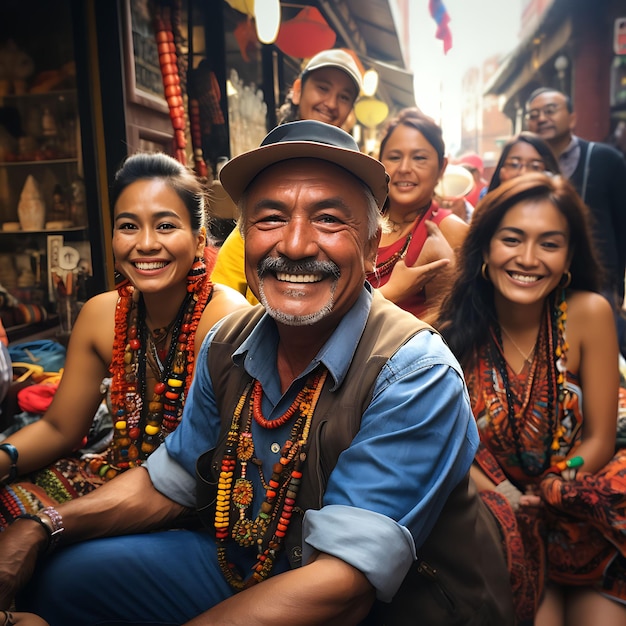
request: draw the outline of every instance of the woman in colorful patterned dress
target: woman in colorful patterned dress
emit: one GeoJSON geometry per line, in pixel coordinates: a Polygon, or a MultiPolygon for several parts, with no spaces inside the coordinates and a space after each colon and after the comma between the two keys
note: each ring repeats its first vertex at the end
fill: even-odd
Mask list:
{"type": "Polygon", "coordinates": [[[601,271],[591,241],[586,208],[566,179],[538,174],[527,174],[503,183],[480,202],[459,256],[457,276],[441,309],[438,327],[463,366],[482,443],[471,474],[503,530],[520,623],[542,626],[614,625],[626,623],[626,455],[614,452],[619,381],[617,340],[610,304],[600,295],[601,271]]]}
{"type": "Polygon", "coordinates": [[[383,233],[378,250],[376,267],[367,277],[371,284],[397,305],[419,317],[425,314],[442,288],[449,281],[450,269],[454,266],[455,252],[460,246],[467,231],[467,224],[449,210],[439,208],[433,197],[435,188],[447,165],[441,128],[430,118],[414,108],[404,109],[389,122],[380,145],[380,159],[390,177],[388,198],[383,210],[388,226],[383,233]]]}
{"type": "Polygon", "coordinates": [[[247,304],[244,297],[227,287],[211,285],[205,264],[215,256],[207,244],[205,226],[205,193],[191,171],[164,154],[140,154],[129,157],[117,174],[110,193],[114,212],[113,252],[117,270],[125,279],[118,289],[95,296],[83,306],[72,332],[64,372],[51,406],[40,420],[23,428],[0,443],[0,478],[5,484],[0,490],[0,530],[21,514],[32,514],[43,508],[85,494],[127,468],[140,464],[178,424],[193,372],[195,356],[208,330],[224,315],[247,304]],[[114,425],[111,444],[102,454],[80,459],[75,453],[89,429],[94,415],[103,398],[102,380],[111,376],[110,396],[114,425]]]}

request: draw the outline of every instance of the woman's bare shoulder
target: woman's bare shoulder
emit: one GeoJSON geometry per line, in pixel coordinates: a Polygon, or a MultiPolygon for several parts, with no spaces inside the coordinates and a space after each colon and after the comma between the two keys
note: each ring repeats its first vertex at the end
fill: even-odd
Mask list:
{"type": "Polygon", "coordinates": [[[203,313],[196,335],[196,344],[199,346],[205,336],[214,324],[221,320],[225,316],[237,310],[250,307],[251,305],[241,293],[230,287],[220,284],[214,284],[212,296],[203,313]]]}
{"type": "Polygon", "coordinates": [[[451,214],[443,219],[439,224],[439,228],[453,248],[459,247],[462,243],[467,235],[469,225],[455,214],[451,214]]]}
{"type": "Polygon", "coordinates": [[[573,291],[567,295],[568,315],[568,320],[573,321],[579,320],[583,322],[592,319],[613,319],[613,312],[610,304],[606,298],[597,293],[589,291],[573,291]]]}
{"type": "Polygon", "coordinates": [[[112,290],[95,295],[85,302],[80,311],[80,317],[89,319],[93,321],[100,320],[111,317],[114,313],[118,298],[118,294],[116,290],[112,290]]]}
{"type": "Polygon", "coordinates": [[[232,306],[233,310],[244,307],[246,305],[250,306],[250,305],[244,296],[238,291],[226,285],[214,283],[213,288],[213,295],[210,302],[219,302],[221,306],[232,306]]]}

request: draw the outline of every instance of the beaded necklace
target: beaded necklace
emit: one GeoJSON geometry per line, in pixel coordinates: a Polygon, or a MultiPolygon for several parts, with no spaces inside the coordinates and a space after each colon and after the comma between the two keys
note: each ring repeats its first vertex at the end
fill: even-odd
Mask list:
{"type": "MultiPolygon", "coordinates": [[[[564,337],[567,314],[567,305],[563,289],[560,303],[554,306],[546,305],[546,322],[540,331],[535,352],[526,383],[524,396],[517,412],[508,373],[499,327],[491,328],[491,342],[488,357],[500,376],[506,399],[506,408],[516,457],[520,467],[528,476],[540,476],[550,467],[552,454],[560,449],[560,440],[563,430],[560,424],[569,411],[564,402],[567,392],[565,388],[566,355],[568,347],[564,337]],[[531,402],[534,398],[535,384],[538,378],[538,368],[541,357],[545,355],[547,387],[545,410],[547,421],[547,430],[544,439],[545,448],[542,462],[538,463],[533,455],[526,452],[521,440],[519,423],[523,418],[527,411],[532,410],[531,402]]],[[[494,403],[496,408],[501,404],[501,396],[495,391],[494,403]]]]}
{"type": "MultiPolygon", "coordinates": [[[[380,279],[390,273],[397,262],[405,257],[408,251],[413,236],[421,222],[425,219],[431,219],[436,213],[438,209],[434,209],[432,202],[423,209],[421,213],[416,216],[410,231],[400,249],[391,255],[388,259],[377,264],[373,272],[374,280],[378,280],[378,286],[380,283],[380,279]]],[[[391,232],[396,232],[393,228],[391,232]]]]}
{"type": "Polygon", "coordinates": [[[213,286],[206,274],[204,263],[199,259],[191,269],[188,278],[187,293],[172,326],[172,337],[161,375],[157,378],[150,401],[146,401],[146,374],[148,331],[145,321],[145,306],[142,297],[131,284],[125,283],[118,287],[119,296],[115,313],[115,334],[111,369],[113,373],[110,392],[114,423],[113,442],[104,457],[94,458],[89,464],[90,471],[106,480],[113,478],[122,471],[140,465],[179,424],[194,369],[195,351],[195,337],[200,319],[211,296],[213,286]]]}
{"type": "Polygon", "coordinates": [[[379,277],[385,276],[391,272],[397,261],[403,259],[407,252],[412,238],[413,232],[410,232],[406,238],[402,247],[386,260],[375,266],[375,275],[379,277]]]}
{"type": "Polygon", "coordinates": [[[302,476],[302,466],[306,458],[305,450],[315,409],[327,376],[327,370],[310,375],[303,389],[286,412],[276,420],[284,424],[292,417],[297,415],[290,432],[290,436],[282,447],[279,462],[274,464],[271,477],[265,488],[265,498],[254,521],[248,515],[248,511],[253,502],[254,491],[252,482],[247,478],[248,462],[254,462],[254,444],[251,429],[253,417],[263,428],[272,423],[264,418],[256,405],[263,389],[257,381],[248,385],[239,400],[234,412],[220,469],[214,527],[216,531],[217,552],[218,562],[226,580],[235,590],[242,590],[268,578],[272,570],[288,529],[302,476]],[[257,555],[252,574],[246,581],[227,559],[227,547],[231,538],[241,547],[257,546],[257,555]],[[248,411],[245,421],[242,414],[247,401],[248,411]]]}

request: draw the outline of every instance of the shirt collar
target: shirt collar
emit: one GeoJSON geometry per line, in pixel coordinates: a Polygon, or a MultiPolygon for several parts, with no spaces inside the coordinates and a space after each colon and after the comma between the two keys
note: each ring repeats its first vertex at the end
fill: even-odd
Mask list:
{"type": "Polygon", "coordinates": [[[564,151],[560,155],[558,160],[561,173],[565,178],[571,178],[575,171],[580,160],[580,152],[581,152],[579,140],[576,136],[572,136],[572,139],[564,151]]]}
{"type": "MultiPolygon", "coordinates": [[[[298,378],[305,377],[322,362],[335,382],[330,390],[336,389],[343,381],[352,360],[369,315],[372,299],[372,287],[366,282],[356,302],[344,316],[333,333],[304,372],[298,378]]],[[[277,374],[275,365],[278,340],[277,324],[266,312],[251,333],[233,354],[235,364],[244,368],[249,375],[260,381],[264,389],[276,384],[277,374]]],[[[308,332],[308,328],[303,326],[303,332],[308,332]]]]}

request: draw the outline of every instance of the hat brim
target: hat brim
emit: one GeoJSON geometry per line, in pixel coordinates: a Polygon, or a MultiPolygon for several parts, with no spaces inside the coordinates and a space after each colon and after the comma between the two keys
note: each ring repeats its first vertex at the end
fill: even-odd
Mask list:
{"type": "Polygon", "coordinates": [[[239,202],[245,191],[257,175],[270,166],[289,159],[300,158],[318,159],[338,165],[346,170],[369,187],[379,207],[383,206],[388,193],[388,177],[383,165],[377,160],[361,152],[311,141],[287,141],[283,143],[269,144],[239,155],[226,163],[219,174],[222,185],[235,203],[239,202]]]}

